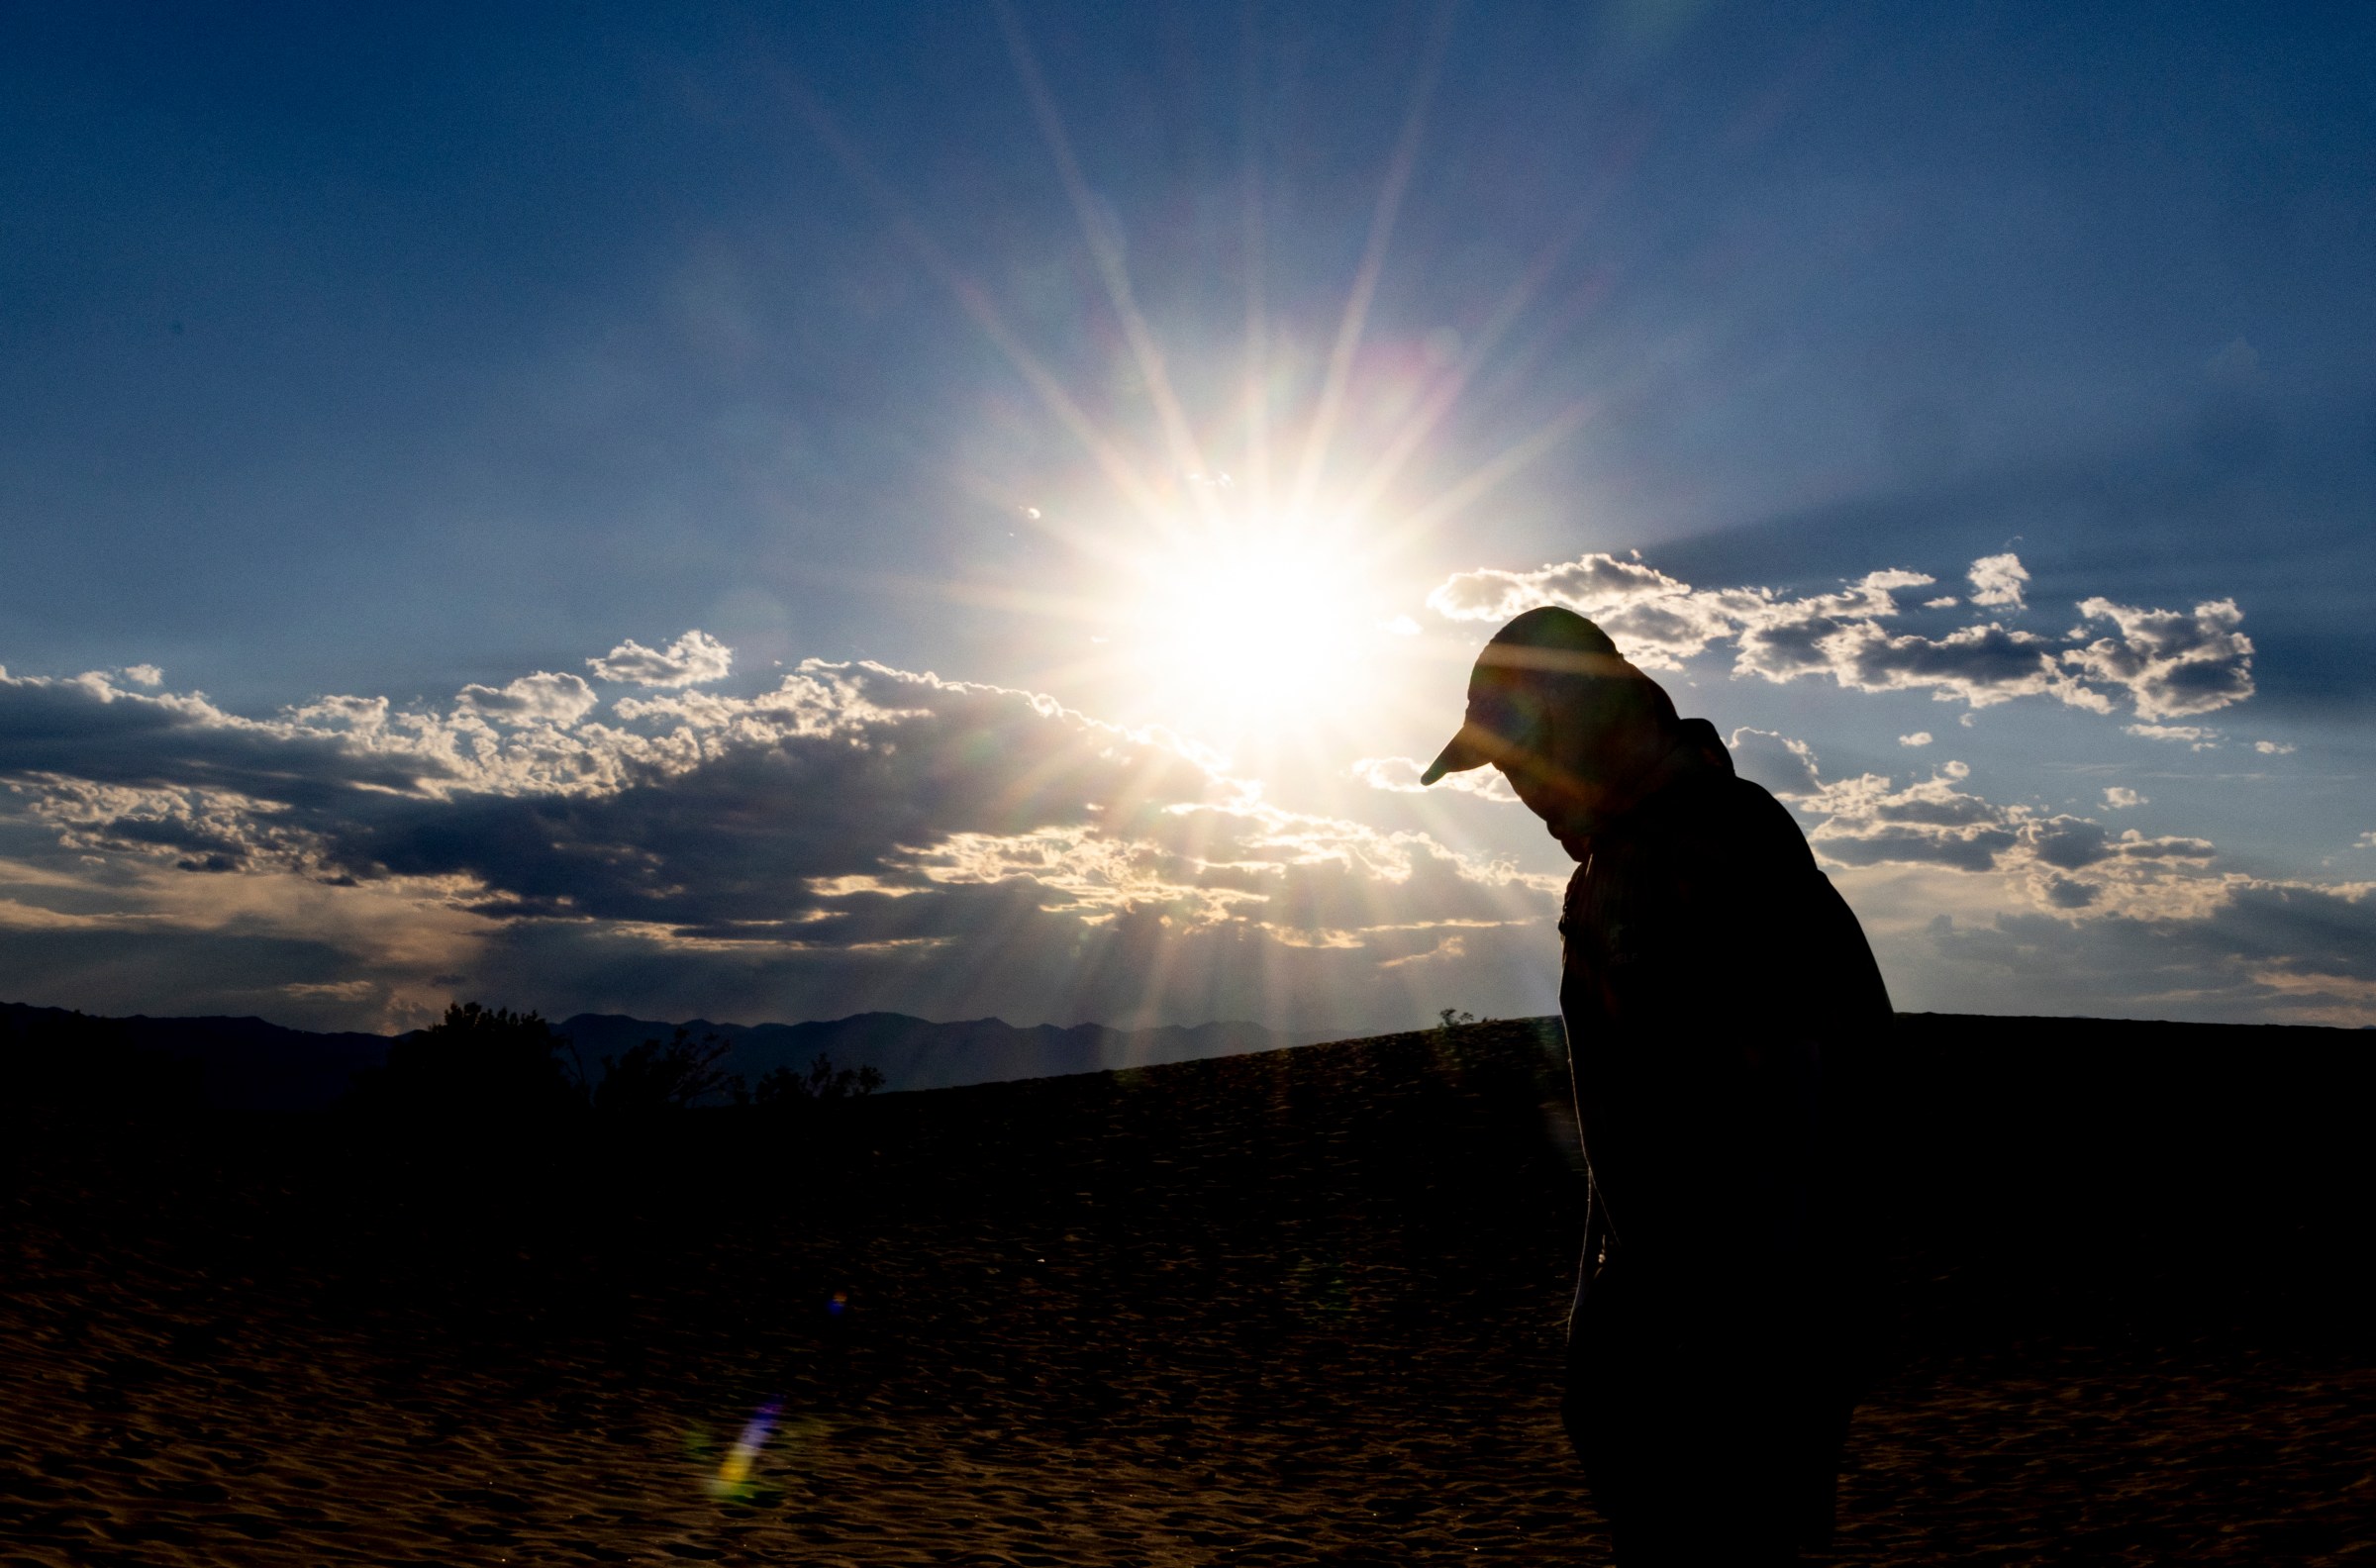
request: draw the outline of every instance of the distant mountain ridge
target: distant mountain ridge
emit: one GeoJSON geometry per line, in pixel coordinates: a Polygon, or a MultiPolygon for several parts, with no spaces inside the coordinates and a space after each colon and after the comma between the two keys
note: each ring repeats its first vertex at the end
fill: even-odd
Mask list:
{"type": "MultiPolygon", "coordinates": [[[[731,1046],[725,1065],[752,1082],[777,1066],[803,1070],[822,1053],[838,1068],[873,1067],[883,1074],[885,1090],[908,1090],[1085,1073],[1273,1049],[1321,1038],[1326,1034],[1288,1034],[1251,1023],[1216,1023],[1123,1030],[1099,1025],[1014,1027],[994,1018],[941,1024],[893,1013],[869,1013],[833,1021],[742,1026],[696,1020],[682,1026],[616,1015],[579,1014],[556,1025],[595,1077],[603,1057],[621,1055],[645,1039],[668,1040],[680,1026],[696,1038],[714,1033],[731,1046]]],[[[284,1028],[255,1017],[109,1018],[22,1004],[0,1003],[0,1049],[20,1049],[39,1036],[100,1039],[195,1068],[199,1098],[210,1107],[244,1110],[325,1109],[346,1092],[356,1072],[383,1064],[396,1037],[355,1031],[322,1032],[284,1028]]]]}
{"type": "Polygon", "coordinates": [[[753,1082],[778,1066],[804,1070],[817,1055],[829,1055],[837,1068],[873,1067],[882,1073],[888,1090],[913,1090],[1086,1073],[1281,1048],[1325,1035],[1289,1035],[1252,1023],[1214,1023],[1124,1030],[1100,1025],[1016,1027],[994,1018],[939,1024],[896,1013],[866,1013],[833,1021],[737,1026],[697,1020],[681,1026],[615,1015],[578,1014],[555,1026],[574,1042],[592,1071],[604,1055],[620,1055],[646,1038],[668,1039],[679,1026],[696,1037],[713,1033],[731,1046],[725,1066],[753,1082]]]}
{"type": "Polygon", "coordinates": [[[107,1039],[137,1053],[155,1055],[197,1068],[197,1093],[206,1105],[225,1109],[295,1110],[327,1107],[344,1094],[357,1071],[384,1063],[393,1040],[389,1036],[357,1031],[310,1031],[278,1026],[256,1017],[112,1018],[21,1004],[0,1003],[0,1046],[18,1048],[46,1031],[55,1037],[107,1039]]]}

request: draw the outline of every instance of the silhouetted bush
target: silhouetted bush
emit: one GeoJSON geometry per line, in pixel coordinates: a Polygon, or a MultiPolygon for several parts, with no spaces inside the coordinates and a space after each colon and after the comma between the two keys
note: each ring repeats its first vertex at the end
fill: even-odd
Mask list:
{"type": "Polygon", "coordinates": [[[359,1074],[349,1102],[362,1109],[382,1114],[445,1119],[550,1115],[584,1108],[587,1096],[569,1041],[537,1014],[485,1008],[476,1002],[450,1005],[441,1023],[396,1040],[384,1067],[359,1074]]]}
{"type": "Polygon", "coordinates": [[[646,1114],[690,1109],[708,1099],[724,1094],[739,1103],[747,1098],[742,1079],[720,1066],[732,1047],[714,1032],[695,1042],[687,1029],[680,1027],[667,1044],[648,1038],[619,1057],[603,1057],[604,1074],[591,1093],[594,1109],[607,1114],[646,1114]]]}
{"type": "Polygon", "coordinates": [[[819,1055],[804,1074],[790,1067],[778,1067],[760,1078],[752,1094],[758,1107],[779,1111],[796,1110],[815,1105],[866,1097],[882,1087],[885,1078],[874,1066],[835,1069],[829,1056],[819,1055]]]}

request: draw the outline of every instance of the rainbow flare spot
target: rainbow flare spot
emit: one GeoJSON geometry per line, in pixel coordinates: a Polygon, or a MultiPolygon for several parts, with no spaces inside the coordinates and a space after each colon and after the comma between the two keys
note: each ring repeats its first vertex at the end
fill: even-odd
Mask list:
{"type": "Polygon", "coordinates": [[[780,1412],[780,1404],[770,1403],[759,1408],[734,1442],[711,1490],[722,1494],[738,1492],[745,1487],[758,1455],[774,1426],[780,1412]]]}

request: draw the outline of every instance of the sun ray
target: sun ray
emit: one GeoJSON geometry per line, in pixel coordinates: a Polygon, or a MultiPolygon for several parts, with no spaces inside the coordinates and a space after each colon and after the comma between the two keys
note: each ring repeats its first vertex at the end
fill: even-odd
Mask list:
{"type": "Polygon", "coordinates": [[[1534,299],[1581,237],[1599,206],[1590,200],[1579,207],[1512,284],[1463,352],[1460,361],[1438,383],[1402,427],[1343,504],[1346,511],[1358,514],[1373,504],[1450,411],[1482,365],[1534,299]]]}
{"type": "Polygon", "coordinates": [[[937,243],[805,84],[787,76],[783,84],[797,107],[851,179],[869,194],[893,225],[894,230],[1009,360],[1052,414],[1083,443],[1099,466],[1138,511],[1159,524],[1169,515],[1157,491],[1073,399],[1055,376],[1006,324],[984,290],[937,243]]]}
{"type": "Polygon", "coordinates": [[[1419,535],[1450,519],[1555,447],[1561,441],[1588,422],[1606,405],[1606,397],[1596,394],[1575,400],[1550,419],[1474,469],[1455,484],[1405,516],[1398,532],[1404,536],[1419,535]]]}
{"type": "Polygon", "coordinates": [[[1034,795],[1094,754],[1098,747],[1094,737],[1087,734],[1076,736],[1070,745],[1051,749],[1051,753],[1019,772],[992,796],[988,803],[990,819],[995,822],[1029,802],[1034,795]]]}
{"type": "MultiPolygon", "coordinates": [[[[1341,486],[1331,475],[1331,443],[1350,429],[1369,390],[1354,376],[1401,207],[1408,196],[1458,15],[1452,3],[1433,11],[1321,386],[1296,390],[1305,412],[1290,506],[1271,507],[1279,386],[1268,289],[1260,21],[1250,6],[1241,19],[1240,241],[1244,279],[1238,479],[1208,471],[1199,434],[1151,323],[1138,305],[1118,233],[1092,190],[1043,64],[1011,0],[995,4],[1017,78],[1159,420],[1169,471],[1134,460],[1119,430],[1108,433],[1014,332],[982,286],[944,250],[810,94],[798,95],[818,133],[917,253],[1153,530],[1115,529],[1113,509],[1082,497],[1031,520],[1067,557],[1061,574],[936,577],[930,567],[871,584],[894,592],[1009,613],[1045,629],[1019,680],[1126,724],[1162,727],[1226,756],[1240,777],[1327,774],[1355,708],[1374,723],[1381,700],[1370,690],[1379,658],[1428,655],[1391,637],[1375,604],[1378,568],[1540,458],[1607,402],[1606,386],[1493,454],[1416,510],[1384,504],[1462,400],[1486,396],[1560,337],[1572,303],[1511,354],[1511,340],[1587,231],[1606,191],[1587,191],[1506,284],[1454,364],[1398,414],[1382,451],[1341,486]]],[[[1018,798],[1046,787],[1065,765],[1051,761],[1048,776],[1013,779],[1018,798]]]]}
{"type": "Polygon", "coordinates": [[[1261,58],[1257,14],[1252,0],[1246,0],[1241,16],[1242,165],[1242,263],[1245,279],[1245,339],[1243,384],[1247,491],[1257,509],[1267,510],[1272,503],[1269,441],[1270,390],[1266,278],[1267,260],[1260,129],[1261,58]]]}
{"type": "Polygon", "coordinates": [[[1320,399],[1307,437],[1288,514],[1303,516],[1316,496],[1349,383],[1351,366],[1361,339],[1399,208],[1414,169],[1430,106],[1449,40],[1457,6],[1449,0],[1438,11],[1373,214],[1370,230],[1331,353],[1320,399]]]}
{"type": "MultiPolygon", "coordinates": [[[[1098,209],[1081,170],[1070,140],[1020,19],[1009,0],[998,0],[994,7],[1027,98],[1051,156],[1161,423],[1176,470],[1188,475],[1206,471],[1195,437],[1169,379],[1162,352],[1137,303],[1123,255],[1110,229],[1112,221],[1098,209]]],[[[1210,511],[1210,500],[1199,490],[1199,505],[1210,511]]]]}
{"type": "Polygon", "coordinates": [[[1089,593],[1040,590],[937,577],[880,573],[863,578],[865,586],[918,597],[930,597],[948,604],[973,606],[1036,619],[1065,621],[1088,626],[1102,625],[1112,618],[1113,608],[1108,599],[1089,593]]]}

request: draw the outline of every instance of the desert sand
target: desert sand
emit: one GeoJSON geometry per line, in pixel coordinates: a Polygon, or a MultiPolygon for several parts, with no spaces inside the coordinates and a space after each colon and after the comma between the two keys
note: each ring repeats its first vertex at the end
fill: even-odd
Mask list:
{"type": "MultiPolygon", "coordinates": [[[[1064,1079],[881,1097],[801,1121],[698,1111],[632,1127],[368,1130],[332,1117],[24,1118],[11,1127],[0,1256],[0,1532],[8,1563],[1605,1563],[1607,1542],[1556,1422],[1556,1370],[1582,1199],[1554,1031],[1523,1022],[1064,1079]]],[[[1841,1498],[1838,1563],[2330,1563],[2376,1561],[2376,1377],[2350,1248],[2364,1238],[2365,1159],[2337,1148],[2364,1035],[2250,1044],[2271,1030],[2061,1041],[1975,1021],[1914,1021],[1892,1170],[1900,1331],[1888,1378],[1857,1417],[1841,1498]]]]}

